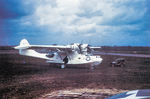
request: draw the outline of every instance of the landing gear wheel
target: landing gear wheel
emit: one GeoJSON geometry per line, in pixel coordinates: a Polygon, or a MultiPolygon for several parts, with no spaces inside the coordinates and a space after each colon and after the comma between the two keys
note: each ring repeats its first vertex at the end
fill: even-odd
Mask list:
{"type": "Polygon", "coordinates": [[[63,63],[61,66],[61,69],[64,69],[65,67],[65,65],[63,63]]]}

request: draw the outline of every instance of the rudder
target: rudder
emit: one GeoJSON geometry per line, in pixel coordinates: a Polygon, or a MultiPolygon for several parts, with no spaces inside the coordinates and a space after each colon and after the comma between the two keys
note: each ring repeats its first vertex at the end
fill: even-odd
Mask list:
{"type": "Polygon", "coordinates": [[[20,42],[20,46],[29,46],[30,44],[29,43],[26,39],[22,39],[20,42]]]}
{"type": "Polygon", "coordinates": [[[18,49],[26,49],[30,47],[30,46],[29,42],[25,39],[23,39],[20,41],[20,45],[13,48],[18,49]]]}

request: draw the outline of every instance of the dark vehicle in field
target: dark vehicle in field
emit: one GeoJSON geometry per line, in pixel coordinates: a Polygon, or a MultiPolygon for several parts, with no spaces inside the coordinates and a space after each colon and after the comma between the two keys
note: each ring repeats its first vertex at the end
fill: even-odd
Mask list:
{"type": "Polygon", "coordinates": [[[119,58],[115,59],[112,63],[111,61],[111,67],[124,67],[125,65],[125,59],[123,58],[119,58]]]}

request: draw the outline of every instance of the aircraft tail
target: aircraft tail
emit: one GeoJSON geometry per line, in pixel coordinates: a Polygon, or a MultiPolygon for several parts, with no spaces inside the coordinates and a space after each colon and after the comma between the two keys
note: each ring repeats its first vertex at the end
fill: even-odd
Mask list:
{"type": "Polygon", "coordinates": [[[13,48],[18,49],[26,49],[30,47],[30,46],[29,42],[25,39],[23,39],[20,41],[20,45],[13,48]]]}
{"type": "Polygon", "coordinates": [[[22,39],[20,42],[20,45],[19,45],[15,47],[14,48],[19,50],[19,54],[22,55],[34,57],[46,59],[50,59],[47,57],[46,58],[46,54],[43,54],[39,53],[32,49],[29,49],[31,46],[27,40],[26,39],[22,39]]]}
{"type": "Polygon", "coordinates": [[[26,39],[22,39],[20,42],[20,46],[26,46],[31,45],[29,43],[26,39]]]}

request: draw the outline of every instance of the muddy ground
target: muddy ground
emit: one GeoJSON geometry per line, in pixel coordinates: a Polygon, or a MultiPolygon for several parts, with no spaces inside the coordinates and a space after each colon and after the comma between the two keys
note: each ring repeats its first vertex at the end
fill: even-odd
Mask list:
{"type": "Polygon", "coordinates": [[[24,56],[20,56],[16,51],[12,50],[2,51],[1,49],[0,54],[0,99],[17,99],[34,98],[38,98],[40,99],[45,98],[49,99],[54,98],[61,99],[79,98],[86,99],[90,99],[94,97],[99,99],[103,99],[118,93],[130,90],[139,89],[150,89],[150,58],[125,57],[126,61],[126,67],[113,67],[115,68],[110,67],[110,62],[117,58],[122,56],[101,55],[103,62],[93,70],[90,70],[88,65],[70,65],[64,69],[60,69],[59,65],[55,64],[51,64],[45,63],[45,60],[31,58],[24,56]]]}

